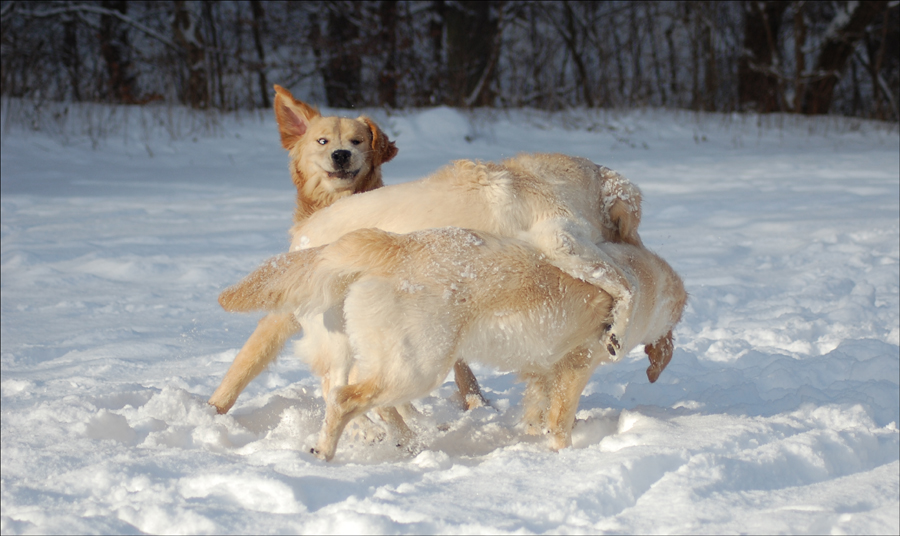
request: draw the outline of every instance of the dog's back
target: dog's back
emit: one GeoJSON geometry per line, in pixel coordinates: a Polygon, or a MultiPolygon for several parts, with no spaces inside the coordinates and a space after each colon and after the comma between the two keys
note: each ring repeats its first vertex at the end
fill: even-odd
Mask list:
{"type": "MultiPolygon", "coordinates": [[[[306,314],[335,306],[346,298],[345,311],[349,335],[363,348],[361,330],[382,338],[392,331],[403,337],[425,341],[444,326],[455,338],[452,351],[458,356],[508,370],[549,366],[555,358],[597,335],[609,321],[610,296],[597,287],[570,276],[549,263],[528,243],[483,232],[444,227],[400,235],[369,228],[349,233],[331,245],[280,255],[222,294],[222,305],[229,310],[298,310],[306,314]],[[384,325],[375,330],[366,326],[383,321],[384,325]],[[433,318],[446,314],[439,323],[433,318]]],[[[640,344],[653,344],[679,321],[686,297],[682,281],[666,262],[642,246],[623,244],[599,245],[639,282],[633,316],[621,356],[640,344]]]]}

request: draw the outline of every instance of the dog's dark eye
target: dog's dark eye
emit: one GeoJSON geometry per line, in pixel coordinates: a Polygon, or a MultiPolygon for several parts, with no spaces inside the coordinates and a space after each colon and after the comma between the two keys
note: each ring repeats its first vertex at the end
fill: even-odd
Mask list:
{"type": "Polygon", "coordinates": [[[362,140],[351,140],[351,143],[354,145],[358,145],[362,143],[362,140]]]}
{"type": "Polygon", "coordinates": [[[328,140],[325,138],[320,138],[317,140],[320,145],[324,145],[328,143],[328,140]]]}

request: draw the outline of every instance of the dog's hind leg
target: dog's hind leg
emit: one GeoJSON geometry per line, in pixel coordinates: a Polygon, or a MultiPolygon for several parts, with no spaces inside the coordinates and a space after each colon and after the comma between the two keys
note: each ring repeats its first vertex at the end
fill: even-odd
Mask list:
{"type": "Polygon", "coordinates": [[[373,381],[337,387],[332,389],[327,401],[325,421],[319,435],[317,446],[309,452],[326,461],[333,459],[339,439],[346,425],[355,417],[364,413],[373,407],[373,399],[379,394],[380,390],[373,381]]]}
{"type": "Polygon", "coordinates": [[[594,369],[594,361],[589,350],[583,347],[579,347],[568,354],[554,366],[553,382],[550,391],[550,406],[546,417],[548,433],[551,437],[551,448],[556,451],[572,445],[571,433],[580,397],[594,369]]]}
{"type": "Polygon", "coordinates": [[[464,409],[469,410],[474,408],[488,405],[488,402],[483,395],[480,389],[478,382],[471,369],[464,361],[458,360],[454,365],[454,373],[455,381],[459,392],[463,399],[464,409]]]}
{"type": "Polygon", "coordinates": [[[257,327],[236,357],[219,386],[207,402],[216,408],[219,414],[224,414],[232,407],[242,390],[275,359],[287,340],[300,329],[292,313],[282,314],[271,313],[261,319],[257,327]]]}
{"type": "Polygon", "coordinates": [[[393,407],[379,407],[374,410],[385,423],[390,427],[396,441],[396,446],[403,448],[410,448],[415,440],[415,434],[406,423],[397,408],[393,407]]]}

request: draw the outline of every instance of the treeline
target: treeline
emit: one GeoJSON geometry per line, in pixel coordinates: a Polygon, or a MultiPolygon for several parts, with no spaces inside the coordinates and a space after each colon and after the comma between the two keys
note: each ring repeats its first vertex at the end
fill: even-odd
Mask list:
{"type": "Polygon", "coordinates": [[[279,83],[314,102],[335,107],[376,106],[398,108],[430,105],[559,108],[576,107],[664,107],[711,111],[790,112],[808,114],[833,113],[897,121],[900,96],[900,9],[897,1],[594,2],[456,1],[327,1],[293,2],[227,1],[100,1],[0,2],[0,29],[2,33],[0,94],[43,100],[139,104],[156,101],[223,110],[270,107],[271,83],[279,83]]]}

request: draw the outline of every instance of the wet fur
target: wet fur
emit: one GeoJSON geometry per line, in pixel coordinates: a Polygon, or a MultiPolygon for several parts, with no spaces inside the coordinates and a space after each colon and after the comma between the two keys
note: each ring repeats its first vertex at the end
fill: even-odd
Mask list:
{"type": "MultiPolygon", "coordinates": [[[[349,420],[373,408],[395,406],[425,395],[441,384],[456,360],[464,359],[519,373],[528,382],[525,399],[525,424],[529,433],[547,432],[554,450],[570,446],[572,425],[581,392],[598,364],[616,359],[610,355],[602,337],[609,325],[614,299],[597,286],[571,276],[548,262],[542,252],[530,243],[481,232],[448,227],[397,235],[374,229],[354,231],[329,245],[295,251],[273,258],[241,282],[223,292],[219,302],[228,311],[264,310],[308,315],[342,305],[355,373],[346,385],[334,386],[326,397],[326,418],[314,453],[326,460],[333,458],[340,435],[349,420]]],[[[672,357],[671,330],[680,319],[686,298],[682,282],[669,265],[641,245],[604,243],[599,246],[635,282],[633,315],[622,339],[620,357],[639,344],[652,344],[661,371],[672,357]]]]}

